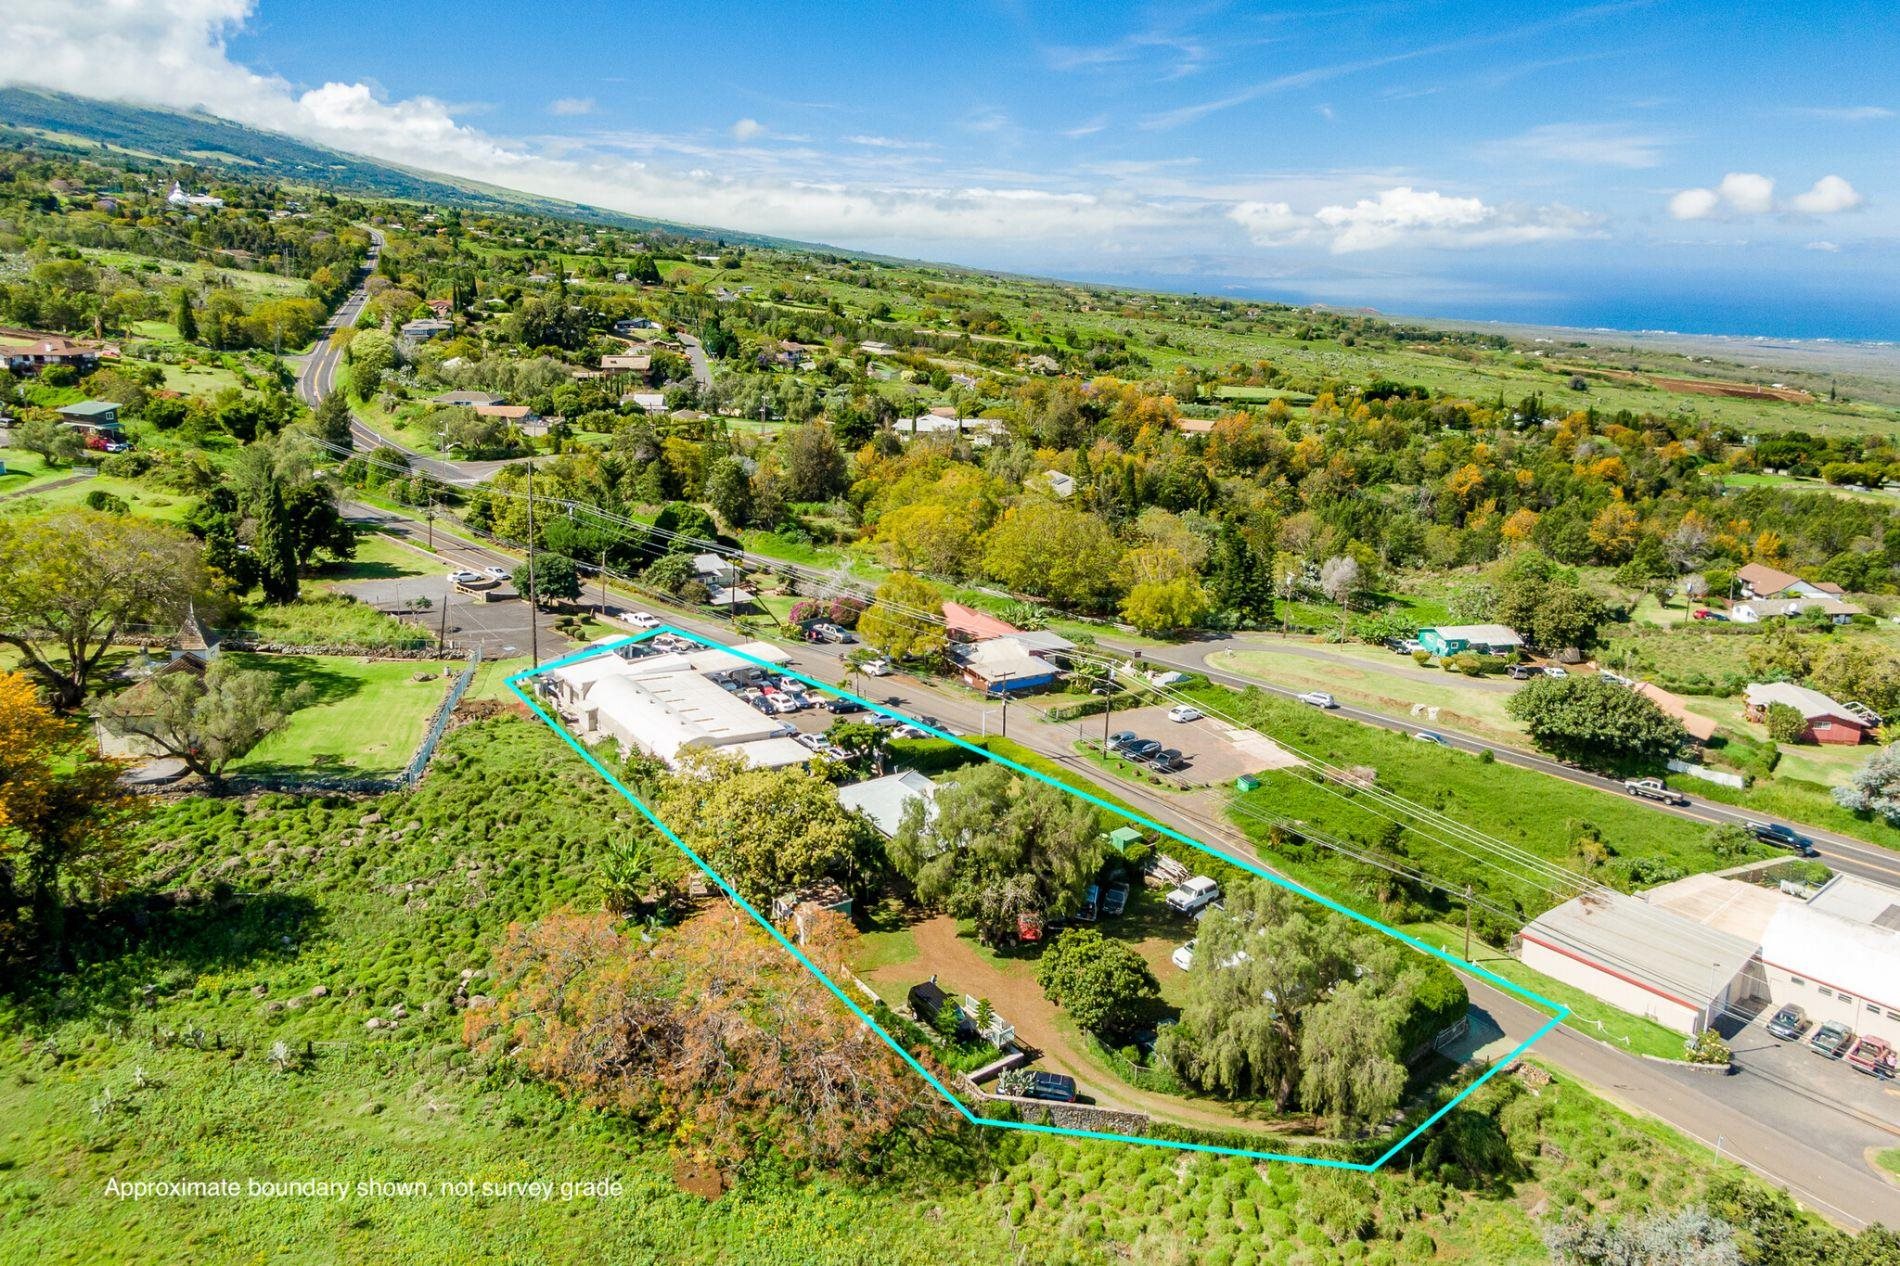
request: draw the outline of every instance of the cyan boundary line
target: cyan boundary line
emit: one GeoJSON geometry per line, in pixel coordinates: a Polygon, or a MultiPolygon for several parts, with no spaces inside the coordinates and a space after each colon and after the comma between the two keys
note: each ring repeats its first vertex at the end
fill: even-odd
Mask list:
{"type": "Polygon", "coordinates": [[[1564,1020],[1570,1008],[1295,883],[1141,815],[1100,798],[835,685],[825,683],[783,665],[774,664],[680,627],[661,625],[643,633],[602,642],[505,679],[510,691],[788,952],[973,1125],[1108,1141],[1364,1172],[1374,1172],[1564,1020]],[[854,999],[753,906],[535,700],[519,684],[556,669],[662,635],[668,634],[732,655],[768,672],[793,677],[816,689],[847,698],[880,715],[892,717],[1141,826],[1221,860],[1460,969],[1476,974],[1494,985],[1553,1013],[1547,1022],[1373,1161],[1357,1162],[994,1119],[977,1115],[898,1042],[854,999]]]}

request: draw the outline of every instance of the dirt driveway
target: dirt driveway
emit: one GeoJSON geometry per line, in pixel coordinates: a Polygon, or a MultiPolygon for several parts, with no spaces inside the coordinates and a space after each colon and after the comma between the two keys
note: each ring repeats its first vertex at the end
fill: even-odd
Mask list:
{"type": "MultiPolygon", "coordinates": [[[[948,993],[987,999],[1000,1017],[1015,1026],[1020,1041],[1041,1052],[1039,1067],[1075,1077],[1083,1099],[1108,1108],[1148,1113],[1153,1118],[1223,1130],[1251,1128],[1284,1137],[1293,1133],[1290,1124],[1252,1122],[1224,1106],[1136,1090],[1085,1056],[1034,978],[1034,956],[990,958],[969,938],[958,936],[955,923],[949,916],[935,916],[912,925],[911,932],[917,948],[917,957],[872,971],[865,978],[892,1007],[902,1009],[907,989],[933,973],[948,993]]],[[[1144,957],[1156,952],[1156,947],[1143,945],[1144,957]]]]}

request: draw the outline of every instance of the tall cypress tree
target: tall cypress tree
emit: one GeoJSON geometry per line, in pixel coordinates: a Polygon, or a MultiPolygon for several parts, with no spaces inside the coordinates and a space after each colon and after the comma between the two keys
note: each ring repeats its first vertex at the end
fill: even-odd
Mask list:
{"type": "Polygon", "coordinates": [[[1212,594],[1221,609],[1233,612],[1244,621],[1255,622],[1270,618],[1272,610],[1272,585],[1267,564],[1233,522],[1223,523],[1216,542],[1214,563],[1210,577],[1212,594]]]}
{"type": "Polygon", "coordinates": [[[347,402],[341,392],[330,392],[320,400],[314,411],[313,419],[316,435],[327,443],[348,448],[352,447],[351,417],[347,402]]]}
{"type": "Polygon", "coordinates": [[[296,531],[285,501],[280,480],[273,478],[266,485],[258,512],[255,547],[258,561],[260,585],[267,600],[276,603],[290,602],[298,598],[299,588],[296,531]]]}
{"type": "Polygon", "coordinates": [[[194,342],[198,334],[194,311],[189,290],[181,287],[176,293],[175,304],[174,323],[181,341],[194,342]]]}

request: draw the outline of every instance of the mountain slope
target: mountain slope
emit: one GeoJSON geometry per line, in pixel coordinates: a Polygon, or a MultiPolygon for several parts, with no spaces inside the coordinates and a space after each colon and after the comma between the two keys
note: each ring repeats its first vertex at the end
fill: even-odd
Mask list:
{"type": "Polygon", "coordinates": [[[549,214],[638,231],[660,231],[768,247],[795,247],[812,245],[752,233],[645,218],[524,193],[453,176],[410,168],[337,150],[206,114],[92,99],[32,88],[0,87],[0,142],[80,149],[101,147],[162,161],[187,162],[204,169],[320,185],[340,193],[424,201],[473,209],[549,214]]]}

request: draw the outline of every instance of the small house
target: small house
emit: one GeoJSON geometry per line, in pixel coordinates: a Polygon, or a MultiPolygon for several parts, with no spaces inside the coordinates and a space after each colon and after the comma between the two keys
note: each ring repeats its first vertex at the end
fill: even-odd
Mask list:
{"type": "Polygon", "coordinates": [[[1048,688],[1057,682],[1060,672],[1053,664],[1035,654],[1016,637],[1005,636],[990,638],[953,649],[952,655],[964,684],[987,695],[1017,694],[1048,688]]]}
{"type": "Polygon", "coordinates": [[[1778,704],[1791,707],[1801,714],[1805,724],[1800,740],[1830,745],[1857,745],[1881,722],[1864,705],[1839,703],[1821,692],[1787,682],[1750,683],[1744,690],[1745,715],[1750,722],[1765,723],[1770,708],[1778,704]]]}
{"type": "Polygon", "coordinates": [[[1493,623],[1420,628],[1418,635],[1419,644],[1434,656],[1442,657],[1468,652],[1484,655],[1506,655],[1522,650],[1525,644],[1522,638],[1507,626],[1493,623]]]}
{"type": "Polygon", "coordinates": [[[1738,602],[1729,610],[1730,618],[1737,623],[1760,623],[1771,619],[1798,618],[1817,611],[1825,615],[1832,624],[1845,625],[1864,612],[1863,608],[1835,597],[1821,594],[1790,598],[1759,598],[1738,602]]]}
{"type": "Polygon", "coordinates": [[[421,344],[453,331],[452,321],[432,317],[415,319],[403,323],[399,328],[399,334],[402,341],[412,346],[421,344]]]}
{"type": "Polygon", "coordinates": [[[1814,584],[1795,575],[1760,563],[1751,563],[1738,569],[1734,575],[1740,598],[1815,598],[1840,595],[1839,586],[1814,584]]]}
{"type": "Polygon", "coordinates": [[[902,825],[904,816],[910,804],[921,802],[926,821],[934,817],[936,785],[927,776],[915,771],[905,771],[840,788],[837,794],[839,802],[847,809],[863,814],[885,838],[894,838],[902,825]]]}
{"type": "Polygon", "coordinates": [[[60,407],[57,411],[68,426],[91,433],[116,437],[122,432],[119,416],[120,405],[111,402],[88,400],[60,407]]]}

